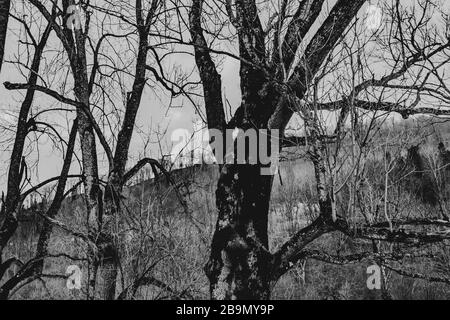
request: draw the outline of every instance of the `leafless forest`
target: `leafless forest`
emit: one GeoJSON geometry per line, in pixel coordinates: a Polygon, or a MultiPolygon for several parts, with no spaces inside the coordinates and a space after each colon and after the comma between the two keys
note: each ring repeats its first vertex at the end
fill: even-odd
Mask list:
{"type": "Polygon", "coordinates": [[[129,300],[272,300],[450,299],[450,2],[441,0],[0,0],[0,299],[129,300]],[[198,144],[197,132],[208,133],[198,144]]]}

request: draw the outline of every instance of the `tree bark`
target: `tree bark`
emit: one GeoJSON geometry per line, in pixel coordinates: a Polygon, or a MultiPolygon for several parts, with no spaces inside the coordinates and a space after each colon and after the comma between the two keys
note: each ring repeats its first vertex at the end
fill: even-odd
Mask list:
{"type": "MultiPolygon", "coordinates": [[[[328,16],[306,48],[300,63],[296,65],[290,78],[287,77],[287,70],[293,63],[300,44],[320,14],[324,1],[301,1],[297,11],[288,26],[284,41],[279,41],[283,22],[281,21],[275,35],[272,62],[268,57],[266,51],[266,36],[260,20],[256,0],[237,0],[226,4],[227,13],[231,22],[236,29],[239,41],[239,55],[241,59],[240,80],[242,103],[226,127],[244,129],[277,129],[282,137],[287,125],[313,78],[334,46],[366,0],[349,1],[338,0],[328,16]]],[[[222,168],[216,196],[218,215],[218,220],[211,248],[211,257],[205,269],[210,281],[211,298],[216,299],[268,299],[270,295],[270,278],[274,265],[286,262],[291,263],[290,258],[295,258],[297,248],[301,249],[308,243],[326,231],[324,219],[320,220],[304,234],[301,232],[283,247],[279,255],[274,256],[279,260],[273,261],[268,246],[267,222],[273,176],[260,175],[261,165],[237,165],[226,165],[222,168]]],[[[220,91],[220,76],[207,49],[207,42],[204,36],[201,22],[203,0],[193,0],[190,13],[190,30],[195,52],[196,61],[204,89],[205,105],[208,115],[208,125],[210,129],[220,128],[223,110],[220,91]]],[[[320,209],[330,212],[330,198],[322,197],[320,209]]],[[[286,8],[282,7],[280,16],[282,20],[286,8]]],[[[332,221],[327,215],[326,220],[332,221]]]]}
{"type": "Polygon", "coordinates": [[[136,11],[138,23],[139,44],[132,90],[128,96],[124,119],[118,136],[118,140],[114,156],[112,169],[109,174],[108,183],[106,187],[104,201],[104,212],[101,235],[102,241],[102,262],[100,272],[104,281],[103,297],[107,300],[111,300],[115,299],[116,293],[116,283],[118,272],[118,262],[119,251],[117,237],[118,233],[115,227],[117,219],[119,219],[117,214],[120,209],[120,199],[125,181],[124,179],[126,166],[128,159],[130,145],[133,134],[136,118],[140,105],[146,81],[146,71],[148,48],[149,42],[148,37],[151,20],[155,11],[158,7],[158,2],[154,0],[152,4],[152,8],[144,22],[142,7],[140,0],[136,2],[136,11]]]}
{"type": "Polygon", "coordinates": [[[9,16],[10,4],[10,0],[0,0],[0,71],[1,73],[3,59],[5,50],[6,43],[6,39],[8,24],[9,16]]]}
{"type": "MultiPolygon", "coordinates": [[[[83,104],[86,108],[77,108],[78,130],[81,148],[83,170],[85,202],[87,211],[87,223],[89,236],[93,241],[98,239],[102,216],[102,194],[99,184],[97,152],[94,128],[92,120],[87,113],[90,112],[90,95],[85,42],[86,44],[86,35],[79,29],[73,30],[67,26],[67,16],[63,23],[63,28],[56,32],[63,42],[70,61],[74,82],[74,92],[78,102],[83,104]]],[[[98,255],[98,248],[90,248],[90,258],[88,276],[88,298],[94,298],[96,293],[96,285],[98,264],[100,259],[98,255]]],[[[67,12],[70,5],[76,4],[73,0],[63,0],[63,10],[67,12]]]]}
{"type": "MultiPolygon", "coordinates": [[[[44,268],[44,261],[48,254],[48,247],[53,229],[53,224],[48,220],[44,220],[43,226],[38,239],[35,257],[25,263],[17,273],[0,287],[0,300],[7,300],[12,290],[23,281],[41,275],[44,268]]],[[[58,213],[65,198],[65,190],[69,171],[71,166],[77,131],[77,120],[75,120],[69,136],[66,154],[54,198],[51,205],[46,213],[46,217],[54,219],[58,213]]]]}
{"type": "Polygon", "coordinates": [[[210,284],[211,297],[216,300],[233,299],[268,299],[270,295],[270,275],[271,261],[268,249],[268,222],[269,204],[273,180],[273,176],[267,176],[261,175],[261,165],[226,165],[222,168],[216,193],[216,202],[219,213],[217,224],[211,247],[211,257],[205,268],[210,284]]]}
{"type": "MultiPolygon", "coordinates": [[[[17,213],[20,202],[20,187],[23,177],[24,167],[23,150],[24,152],[26,138],[29,132],[29,127],[28,122],[29,114],[34,98],[35,90],[30,88],[27,91],[23,102],[20,109],[14,144],[10,160],[10,165],[8,173],[7,193],[5,202],[0,213],[0,217],[4,218],[0,230],[0,267],[2,264],[2,259],[3,251],[8,242],[15,232],[18,226],[17,213]]],[[[40,41],[36,46],[29,77],[28,84],[35,85],[38,79],[39,72],[43,51],[51,31],[51,27],[49,24],[44,32],[40,41]]]]}

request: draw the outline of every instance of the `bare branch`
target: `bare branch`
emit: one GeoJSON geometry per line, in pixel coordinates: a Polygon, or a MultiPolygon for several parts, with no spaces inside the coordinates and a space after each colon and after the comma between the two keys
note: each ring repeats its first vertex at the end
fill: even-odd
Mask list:
{"type": "Polygon", "coordinates": [[[205,105],[207,116],[208,127],[211,129],[225,130],[225,117],[222,97],[221,78],[211,57],[208,49],[208,45],[203,34],[203,29],[201,23],[203,0],[193,0],[193,2],[189,16],[190,26],[190,31],[194,47],[196,63],[199,70],[201,80],[203,85],[205,105]]]}

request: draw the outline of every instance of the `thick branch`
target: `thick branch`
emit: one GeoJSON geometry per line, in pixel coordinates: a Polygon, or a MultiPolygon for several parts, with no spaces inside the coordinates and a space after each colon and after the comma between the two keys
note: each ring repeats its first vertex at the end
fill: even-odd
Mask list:
{"type": "Polygon", "coordinates": [[[325,233],[332,231],[331,227],[327,225],[323,219],[319,218],[312,224],[298,232],[279,249],[273,256],[272,267],[273,265],[272,280],[275,281],[289,270],[293,265],[295,263],[304,256],[303,249],[310,243],[325,233]]]}
{"type": "Polygon", "coordinates": [[[3,249],[16,230],[17,226],[17,217],[13,214],[16,210],[20,200],[20,185],[22,181],[23,175],[22,175],[24,167],[22,166],[23,154],[26,138],[29,132],[28,122],[29,114],[34,98],[35,90],[31,87],[37,84],[38,77],[43,51],[49,37],[51,30],[50,23],[44,31],[42,36],[35,50],[29,76],[28,83],[31,86],[27,90],[26,94],[20,109],[13,149],[10,159],[10,164],[8,172],[8,186],[6,200],[2,209],[5,211],[1,212],[6,216],[0,229],[0,261],[3,249]]]}
{"type": "Polygon", "coordinates": [[[17,90],[32,89],[46,94],[63,103],[68,104],[74,106],[82,111],[88,118],[95,131],[106,154],[109,162],[111,165],[113,162],[113,154],[111,149],[104,135],[99,126],[88,107],[84,103],[80,102],[67,98],[53,90],[39,85],[35,85],[16,83],[5,82],[4,85],[6,89],[11,90],[17,90]]]}
{"type": "MultiPolygon", "coordinates": [[[[51,183],[57,181],[59,181],[60,177],[61,176],[57,176],[48,179],[31,188],[25,192],[21,195],[20,200],[22,201],[28,196],[34,192],[51,183]]],[[[83,176],[81,175],[68,175],[67,178],[83,178],[83,176]]]]}
{"type": "MultiPolygon", "coordinates": [[[[290,136],[284,136],[286,137],[282,138],[281,143],[282,148],[296,147],[300,146],[304,146],[308,145],[308,140],[306,137],[290,136]]],[[[319,139],[323,144],[333,143],[337,141],[335,136],[323,136],[319,139]]]]}
{"type": "Polygon", "coordinates": [[[334,223],[334,228],[352,238],[360,238],[370,240],[376,240],[394,243],[401,243],[415,245],[420,245],[438,243],[450,239],[450,228],[442,231],[428,232],[417,232],[401,229],[391,231],[390,228],[379,228],[371,226],[350,226],[344,219],[340,218],[334,223]]]}
{"type": "MultiPolygon", "coordinates": [[[[123,122],[117,138],[117,144],[113,161],[113,167],[112,182],[114,185],[114,176],[117,176],[117,180],[121,179],[124,173],[128,157],[129,149],[134,130],[137,113],[139,109],[146,80],[146,70],[148,47],[148,33],[149,27],[139,27],[138,30],[139,37],[138,50],[132,90],[128,95],[125,113],[123,122]]],[[[157,1],[153,1],[152,11],[154,6],[157,1]]],[[[138,16],[142,14],[141,12],[137,12],[138,16]]],[[[122,186],[114,186],[120,189],[122,186]]]]}
{"type": "Polygon", "coordinates": [[[383,264],[383,266],[395,272],[400,275],[411,278],[425,280],[429,282],[445,283],[450,285],[450,279],[445,277],[433,276],[431,276],[415,272],[409,272],[400,268],[395,267],[391,265],[385,264],[383,264]]]}
{"type": "MultiPolygon", "coordinates": [[[[321,12],[324,0],[302,0],[289,25],[282,46],[282,52],[281,50],[283,64],[286,69],[289,70],[290,66],[293,62],[298,49],[304,38],[314,23],[321,12]]],[[[278,55],[278,51],[275,56],[276,58],[278,55]]]]}
{"type": "Polygon", "coordinates": [[[4,53],[4,51],[6,43],[6,37],[8,22],[10,6],[10,0],[0,0],[0,70],[1,72],[4,53]]]}
{"type": "Polygon", "coordinates": [[[207,115],[207,120],[209,129],[214,129],[225,130],[225,117],[222,97],[221,78],[211,57],[208,49],[208,45],[204,36],[201,21],[203,0],[194,0],[191,9],[189,16],[190,26],[190,31],[192,39],[192,43],[194,44],[195,58],[203,86],[205,106],[207,115]]]}
{"type": "MultiPolygon", "coordinates": [[[[11,291],[20,283],[28,278],[42,273],[44,264],[44,260],[48,253],[48,246],[51,234],[53,230],[52,225],[47,219],[45,222],[39,237],[35,258],[27,262],[19,271],[16,275],[3,284],[0,290],[3,296],[8,296],[11,291]]],[[[71,164],[75,143],[78,125],[76,120],[75,120],[71,130],[67,151],[62,170],[58,180],[59,181],[56,190],[55,196],[49,209],[46,214],[46,217],[54,218],[58,212],[64,199],[64,193],[71,164]]]]}
{"type": "Polygon", "coordinates": [[[302,99],[306,87],[310,81],[316,74],[326,58],[331,52],[349,24],[356,16],[358,12],[366,0],[356,0],[352,1],[344,0],[338,0],[328,17],[312,39],[298,65],[295,69],[292,78],[289,82],[289,85],[296,94],[298,98],[302,99]]]}
{"type": "Polygon", "coordinates": [[[402,106],[398,103],[386,102],[375,102],[360,100],[357,99],[352,102],[345,100],[335,101],[337,102],[323,103],[318,105],[318,109],[323,110],[333,111],[340,110],[346,108],[348,104],[353,103],[355,107],[366,110],[370,111],[374,111],[393,112],[401,114],[405,119],[412,115],[416,115],[421,114],[439,116],[450,116],[450,107],[443,108],[423,107],[415,107],[413,103],[412,106],[402,106]]]}

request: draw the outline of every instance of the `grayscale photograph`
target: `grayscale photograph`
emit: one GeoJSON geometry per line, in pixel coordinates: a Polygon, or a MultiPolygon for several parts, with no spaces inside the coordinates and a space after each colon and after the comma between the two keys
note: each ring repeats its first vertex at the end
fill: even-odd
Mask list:
{"type": "Polygon", "coordinates": [[[121,300],[160,304],[162,314],[199,319],[240,315],[266,318],[284,309],[280,303],[316,300],[450,300],[450,0],[0,0],[0,300],[27,301],[78,301],[121,300]]]}

